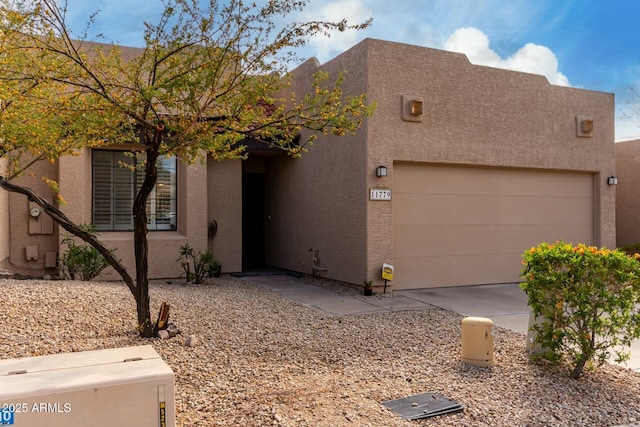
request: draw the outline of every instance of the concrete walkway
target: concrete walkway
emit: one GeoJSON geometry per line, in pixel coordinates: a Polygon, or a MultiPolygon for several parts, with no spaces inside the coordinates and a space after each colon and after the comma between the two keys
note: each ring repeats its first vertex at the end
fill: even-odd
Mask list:
{"type": "Polygon", "coordinates": [[[243,277],[243,279],[265,288],[269,289],[278,294],[298,302],[303,305],[330,315],[346,315],[376,313],[411,310],[417,310],[433,308],[433,305],[414,298],[402,296],[397,293],[393,294],[389,293],[387,297],[380,298],[374,297],[364,300],[342,295],[327,289],[309,285],[294,277],[286,275],[268,275],[264,276],[257,276],[243,277]]]}
{"type": "MultiPolygon", "coordinates": [[[[278,294],[298,302],[303,305],[331,315],[345,315],[429,309],[435,306],[451,310],[466,316],[476,316],[489,318],[497,325],[526,335],[529,321],[529,311],[526,294],[520,289],[518,284],[504,284],[395,291],[387,297],[375,297],[365,300],[342,295],[330,290],[306,284],[297,278],[284,274],[280,275],[248,276],[242,279],[271,290],[278,294]]],[[[631,348],[631,360],[621,365],[640,372],[640,341],[635,341],[631,348]]]]}

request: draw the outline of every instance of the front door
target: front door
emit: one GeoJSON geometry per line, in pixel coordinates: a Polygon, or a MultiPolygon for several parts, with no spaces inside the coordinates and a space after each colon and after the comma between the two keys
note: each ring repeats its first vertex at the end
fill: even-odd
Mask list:
{"type": "Polygon", "coordinates": [[[260,267],[264,266],[265,260],[265,173],[243,173],[242,186],[242,220],[243,224],[242,239],[243,269],[260,267]]]}

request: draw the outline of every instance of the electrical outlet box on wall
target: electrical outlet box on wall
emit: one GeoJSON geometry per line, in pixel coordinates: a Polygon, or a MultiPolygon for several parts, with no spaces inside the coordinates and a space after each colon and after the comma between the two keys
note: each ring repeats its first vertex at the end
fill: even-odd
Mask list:
{"type": "Polygon", "coordinates": [[[31,261],[36,261],[38,258],[38,246],[34,245],[30,245],[25,247],[25,256],[26,260],[31,261]]]}

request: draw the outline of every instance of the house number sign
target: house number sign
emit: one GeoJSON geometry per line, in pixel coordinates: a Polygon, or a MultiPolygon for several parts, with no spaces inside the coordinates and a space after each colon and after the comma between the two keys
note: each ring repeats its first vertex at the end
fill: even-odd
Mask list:
{"type": "Polygon", "coordinates": [[[391,200],[391,190],[389,189],[384,189],[378,188],[376,189],[370,189],[370,200],[391,200]]]}

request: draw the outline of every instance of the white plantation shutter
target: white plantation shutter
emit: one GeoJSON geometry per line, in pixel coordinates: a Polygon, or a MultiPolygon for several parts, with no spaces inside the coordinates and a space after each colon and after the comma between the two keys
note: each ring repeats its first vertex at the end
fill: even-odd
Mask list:
{"type": "Polygon", "coordinates": [[[112,164],[113,162],[111,153],[103,151],[95,151],[93,154],[93,193],[92,197],[93,201],[93,223],[98,230],[108,230],[113,229],[111,213],[113,209],[112,188],[112,164]]]}
{"type": "MultiPolygon", "coordinates": [[[[118,151],[94,150],[93,155],[93,223],[98,230],[133,230],[132,206],[135,196],[143,181],[144,175],[140,168],[136,171],[135,165],[141,166],[145,158],[144,152],[135,157],[124,152],[118,151]]],[[[176,160],[174,156],[158,159],[158,181],[149,198],[147,206],[148,224],[150,230],[176,230],[176,202],[177,198],[176,185],[176,160]]]]}
{"type": "Polygon", "coordinates": [[[158,180],[154,191],[153,198],[150,197],[150,203],[153,207],[152,212],[155,214],[150,216],[155,223],[156,229],[175,229],[176,219],[176,165],[175,158],[163,158],[158,161],[158,180]]]}
{"type": "Polygon", "coordinates": [[[113,220],[113,230],[129,230],[133,229],[132,205],[135,194],[135,190],[134,179],[136,174],[133,170],[135,158],[126,156],[121,152],[113,152],[113,188],[112,192],[113,196],[113,208],[112,212],[113,220]]]}

